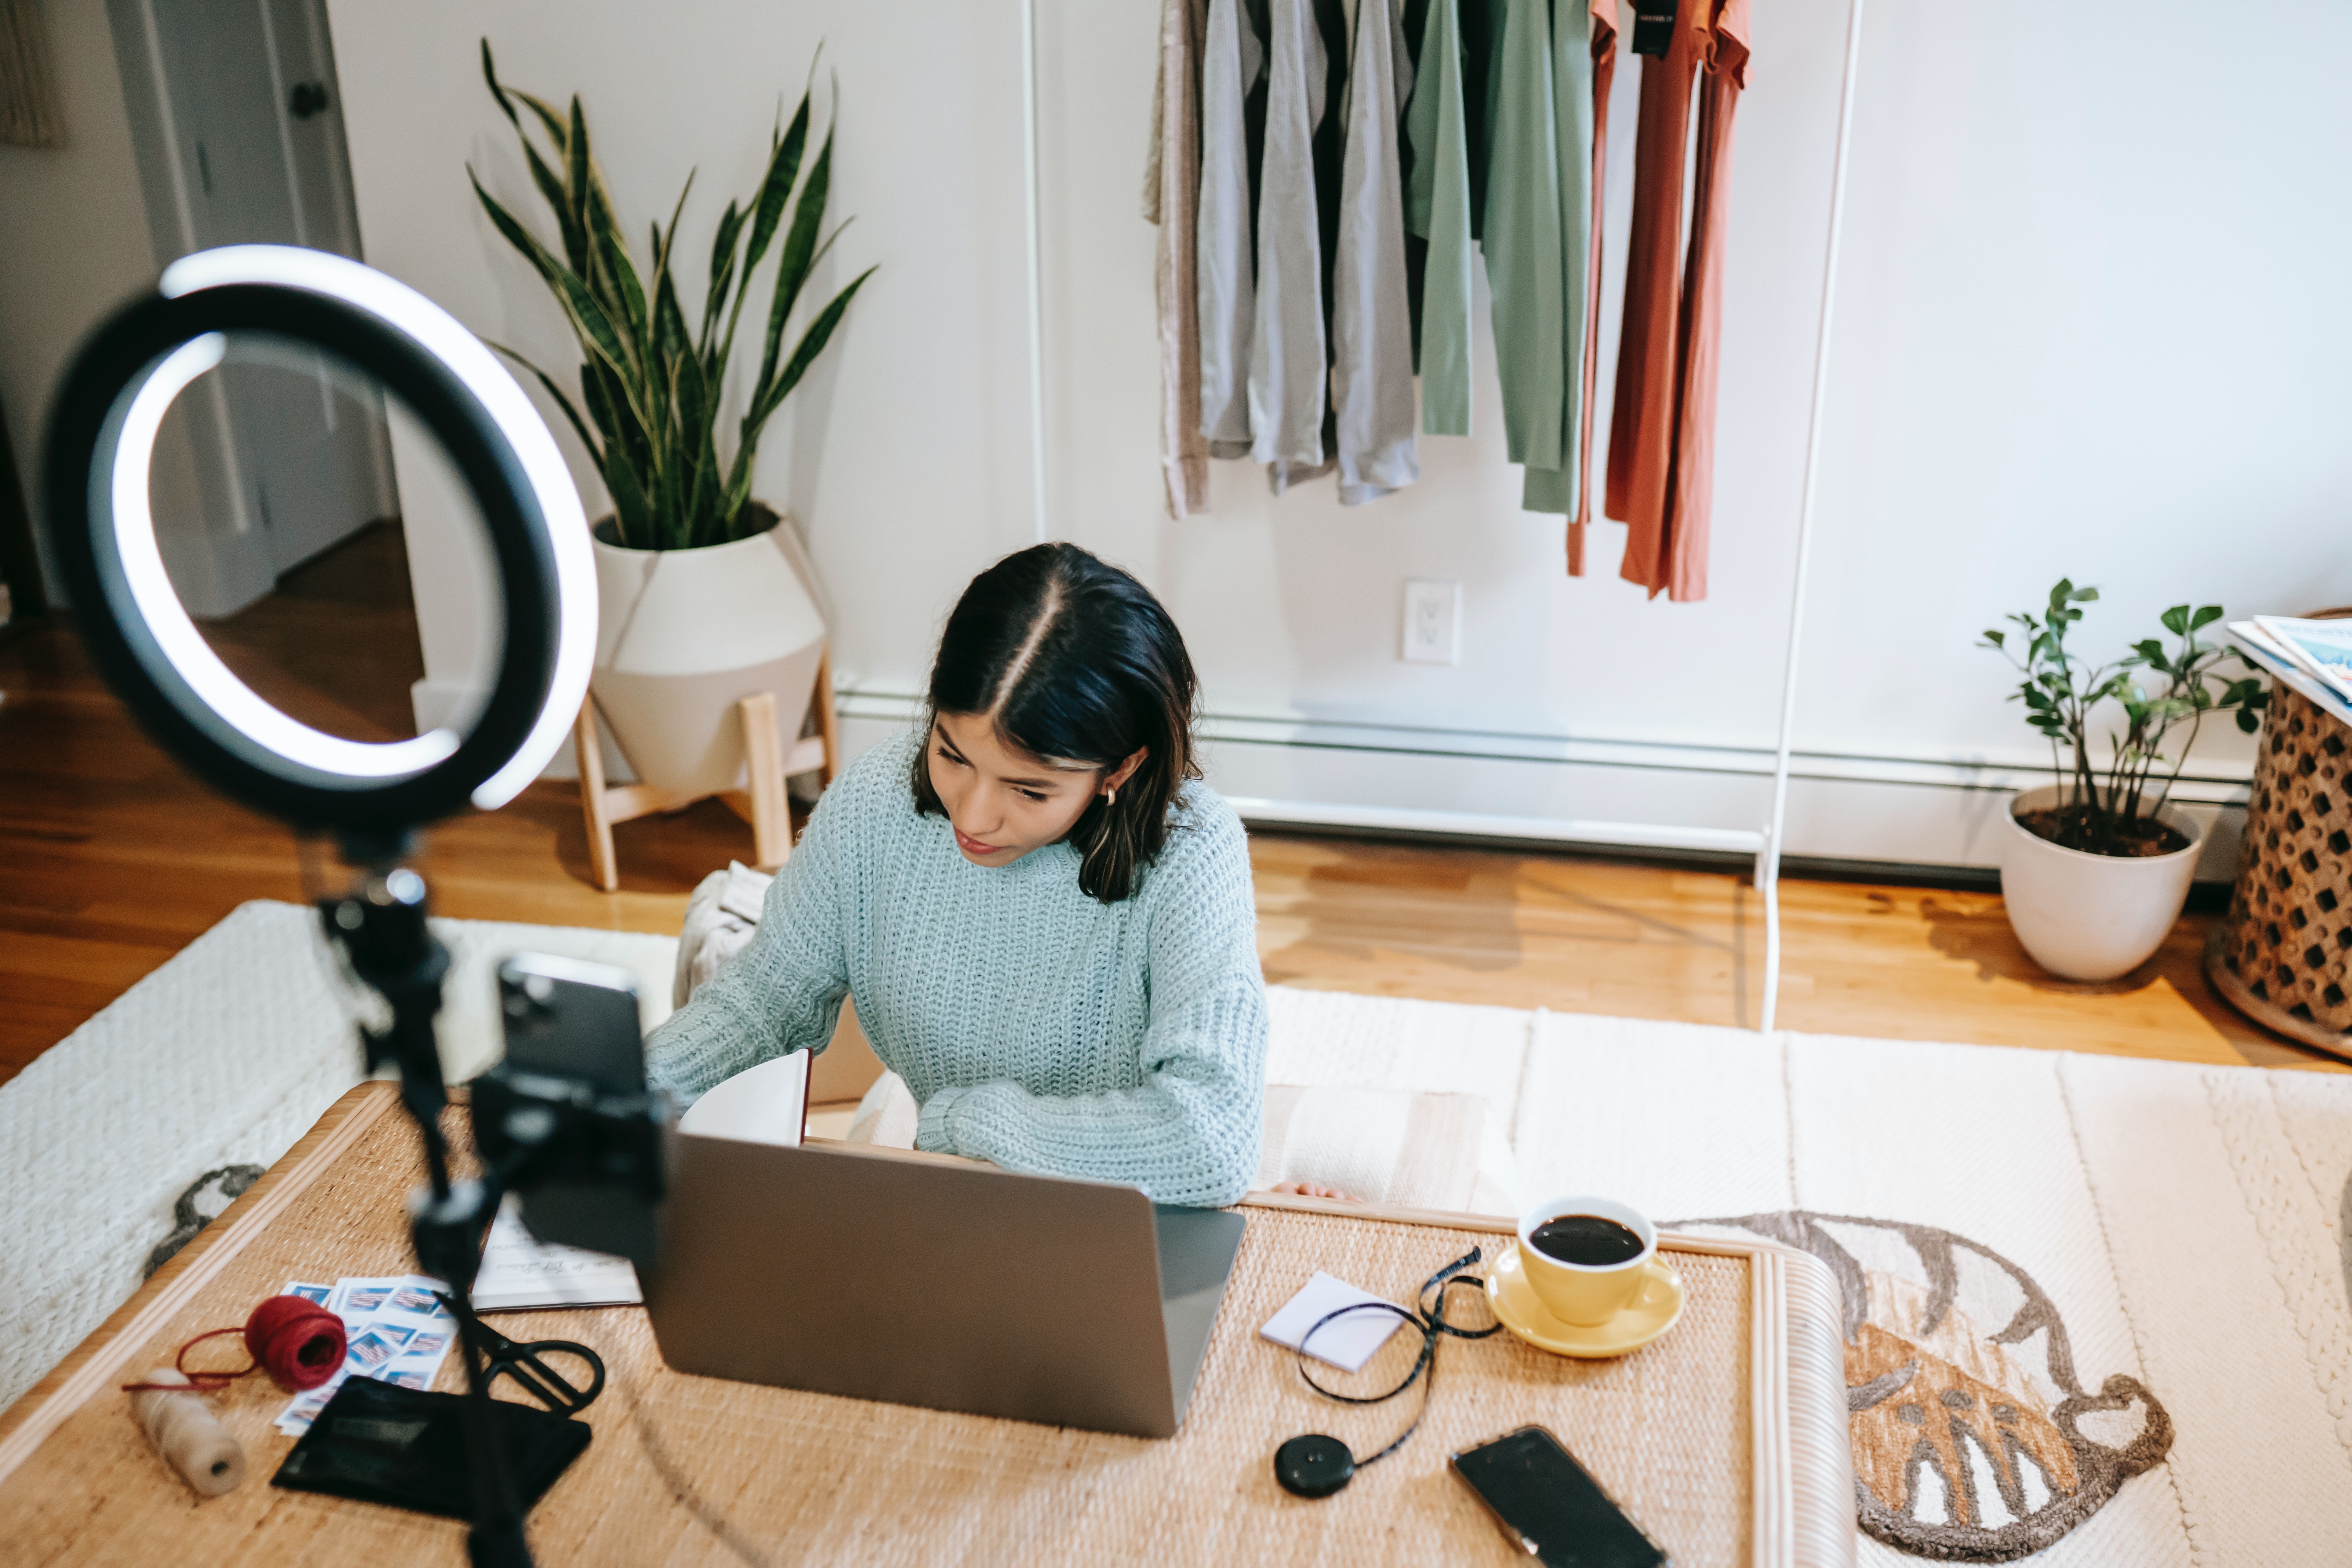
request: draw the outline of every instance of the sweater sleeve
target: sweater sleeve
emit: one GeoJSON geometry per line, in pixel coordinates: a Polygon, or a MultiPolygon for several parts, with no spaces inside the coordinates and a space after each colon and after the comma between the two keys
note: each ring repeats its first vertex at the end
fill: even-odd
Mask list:
{"type": "Polygon", "coordinates": [[[1261,1142],[1267,1014],[1255,939],[1255,906],[1244,837],[1238,820],[1225,813],[1180,830],[1205,837],[1178,862],[1155,868],[1154,909],[1148,943],[1151,1016],[1139,1046],[1141,1082],[1138,1087],[1071,1096],[1040,1095],[1008,1079],[941,1090],[922,1107],[917,1146],[987,1160],[1008,1169],[1118,1182],[1140,1187],[1157,1202],[1216,1207],[1239,1201],[1255,1173],[1261,1142]]]}
{"type": "Polygon", "coordinates": [[[857,801],[830,789],[816,806],[803,837],[768,890],[753,939],[646,1041],[648,1080],[673,1092],[685,1105],[731,1076],[796,1049],[820,1051],[829,1043],[849,985],[840,898],[841,865],[857,801]]]}

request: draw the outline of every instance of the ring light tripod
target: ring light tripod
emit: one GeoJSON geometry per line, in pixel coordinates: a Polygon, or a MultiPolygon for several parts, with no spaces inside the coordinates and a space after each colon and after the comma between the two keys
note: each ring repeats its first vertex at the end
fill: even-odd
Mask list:
{"type": "Polygon", "coordinates": [[[486,347],[446,312],[408,287],[345,258],[291,247],[240,246],[194,254],[166,268],[155,293],[127,304],[84,343],[59,389],[44,447],[47,525],[95,662],[152,737],[222,794],[299,828],[331,832],[355,879],[348,893],[319,903],[325,932],[391,1007],[390,1027],[362,1032],[367,1069],[393,1065],[422,1140],[430,1185],[412,1201],[412,1235],[420,1266],[449,1285],[466,1373],[465,1428],[476,1497],[468,1555],[485,1568],[529,1564],[522,1510],[483,1369],[485,1333],[468,1298],[484,1231],[504,1191],[589,1173],[646,1203],[660,1197],[662,1108],[653,1100],[604,1099],[583,1079],[492,1071],[471,1105],[480,1179],[454,1180],[441,1116],[448,1102],[433,1029],[449,956],[427,928],[425,881],[404,864],[415,829],[467,805],[491,810],[513,798],[566,739],[585,692],[596,635],[597,597],[586,521],[562,458],[530,400],[486,347]],[[445,729],[386,744],[350,741],[307,726],[269,705],[220,662],[189,618],[164,570],[148,494],[155,439],[173,399],[224,359],[234,337],[320,353],[376,379],[437,441],[480,510],[497,570],[505,637],[497,680],[467,734],[445,729]]]}

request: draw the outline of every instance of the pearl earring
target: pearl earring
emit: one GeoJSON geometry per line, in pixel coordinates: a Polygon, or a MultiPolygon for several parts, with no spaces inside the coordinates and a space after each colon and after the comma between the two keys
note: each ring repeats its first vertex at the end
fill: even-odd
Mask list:
{"type": "Polygon", "coordinates": [[[1117,799],[1117,793],[1115,787],[1107,791],[1107,805],[1115,806],[1117,799]]]}

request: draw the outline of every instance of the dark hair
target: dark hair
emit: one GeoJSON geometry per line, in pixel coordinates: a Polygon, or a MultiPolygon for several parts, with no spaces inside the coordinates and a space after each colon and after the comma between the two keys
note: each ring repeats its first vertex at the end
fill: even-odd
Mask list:
{"type": "Polygon", "coordinates": [[[929,684],[925,742],[914,760],[911,784],[919,812],[946,815],[928,776],[929,725],[937,713],[985,715],[1005,742],[1032,755],[1114,768],[1140,749],[1148,754],[1111,803],[1097,795],[1066,837],[1081,854],[1080,888],[1097,900],[1112,904],[1132,894],[1140,868],[1156,860],[1170,829],[1171,809],[1184,781],[1200,777],[1191,734],[1198,681],[1180,633],[1162,605],[1135,577],[1071,543],[1049,543],[1028,548],[998,561],[971,582],[947,622],[929,684]]]}

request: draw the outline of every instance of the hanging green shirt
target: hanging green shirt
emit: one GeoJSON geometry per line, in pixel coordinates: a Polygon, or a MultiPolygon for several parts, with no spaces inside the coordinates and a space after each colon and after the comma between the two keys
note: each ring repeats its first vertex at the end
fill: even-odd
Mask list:
{"type": "Polygon", "coordinates": [[[1587,331],[1586,282],[1591,240],[1591,19],[1587,5],[1542,0],[1498,0],[1505,11],[1497,32],[1496,89],[1484,233],[1508,456],[1527,468],[1525,504],[1531,510],[1563,510],[1577,489],[1583,348],[1587,331]]]}
{"type": "Polygon", "coordinates": [[[1551,468],[1529,462],[1524,473],[1522,510],[1574,516],[1580,509],[1583,406],[1587,388],[1582,371],[1590,335],[1598,326],[1591,318],[1590,272],[1593,243],[1591,176],[1595,136],[1591,6],[1570,0],[1558,0],[1553,30],[1553,116],[1559,171],[1564,295],[1562,462],[1551,468]]]}
{"type": "Polygon", "coordinates": [[[1494,152],[1486,176],[1486,283],[1494,293],[1494,355],[1503,386],[1503,429],[1510,459],[1533,470],[1560,470],[1572,485],[1576,454],[1574,406],[1583,361],[1583,292],[1588,223],[1568,216],[1588,210],[1585,184],[1592,160],[1592,58],[1590,55],[1590,15],[1581,5],[1552,5],[1552,0],[1506,0],[1496,54],[1494,152]],[[1583,65],[1583,91],[1578,91],[1577,61],[1583,65]]]}
{"type": "Polygon", "coordinates": [[[1406,227],[1429,242],[1422,294],[1419,349],[1423,428],[1431,435],[1471,435],[1474,243],[1460,0],[1430,0],[1421,44],[1419,68],[1405,132],[1414,154],[1405,199],[1406,227]]]}
{"type": "Polygon", "coordinates": [[[1562,461],[1562,408],[1566,386],[1559,350],[1564,330],[1558,149],[1554,129],[1550,0],[1504,0],[1497,38],[1492,146],[1484,238],[1509,460],[1553,469],[1562,461]]]}

